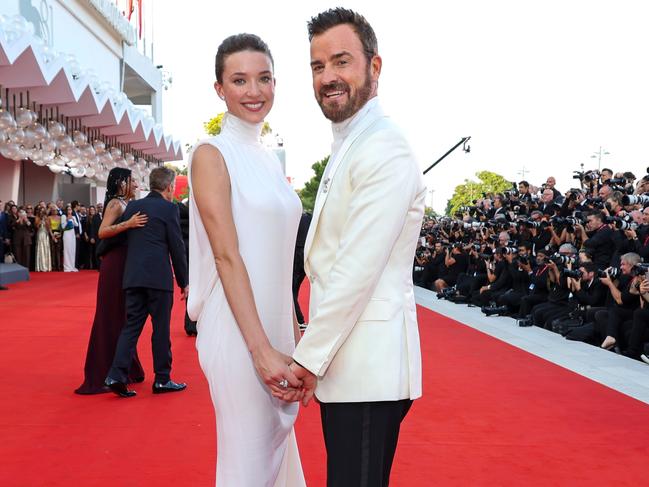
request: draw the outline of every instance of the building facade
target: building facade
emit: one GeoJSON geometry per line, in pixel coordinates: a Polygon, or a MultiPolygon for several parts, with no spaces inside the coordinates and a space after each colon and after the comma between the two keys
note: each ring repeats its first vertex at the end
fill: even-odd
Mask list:
{"type": "Polygon", "coordinates": [[[0,5],[0,164],[0,199],[19,203],[75,199],[90,205],[104,198],[106,174],[113,167],[129,167],[145,187],[150,169],[164,162],[182,159],[181,144],[163,131],[161,91],[166,80],[154,61],[154,45],[147,19],[154,2],[145,0],[126,1],[94,0],[4,0],[0,5]]]}

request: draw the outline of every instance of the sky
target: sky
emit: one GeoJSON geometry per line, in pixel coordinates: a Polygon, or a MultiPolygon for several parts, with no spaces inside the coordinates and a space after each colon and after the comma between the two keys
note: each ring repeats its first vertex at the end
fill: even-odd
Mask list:
{"type": "Polygon", "coordinates": [[[156,62],[172,75],[173,85],[163,94],[163,123],[167,132],[189,144],[204,136],[203,123],[226,108],[214,91],[214,56],[221,41],[229,35],[248,31],[264,38],[274,55],[277,82],[275,104],[266,121],[283,138],[287,156],[287,172],[298,190],[312,175],[311,164],[329,154],[332,138],[330,124],[323,116],[313,96],[306,22],[321,10],[341,5],[364,14],[376,32],[383,64],[378,93],[385,111],[402,127],[423,170],[465,136],[471,136],[471,152],[467,154],[458,149],[425,176],[429,206],[442,213],[456,186],[482,169],[494,171],[513,181],[524,179],[539,185],[550,175],[557,177],[557,187],[563,191],[575,186],[572,171],[597,167],[598,159],[590,157],[601,148],[610,153],[602,158],[602,166],[643,176],[649,165],[649,152],[644,146],[649,130],[649,28],[649,2],[625,0],[607,1],[547,0],[543,2],[480,0],[378,2],[365,0],[336,3],[321,1],[248,1],[230,2],[156,0],[152,9],[156,62]]]}

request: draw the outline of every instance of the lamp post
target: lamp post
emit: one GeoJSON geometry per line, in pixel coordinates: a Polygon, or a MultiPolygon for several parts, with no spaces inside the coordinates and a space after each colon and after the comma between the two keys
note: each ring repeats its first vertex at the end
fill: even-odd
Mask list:
{"type": "Polygon", "coordinates": [[[598,172],[601,168],[601,163],[602,157],[606,155],[610,155],[610,152],[607,151],[600,146],[598,151],[593,153],[590,157],[594,159],[595,158],[599,159],[598,160],[598,172]]]}

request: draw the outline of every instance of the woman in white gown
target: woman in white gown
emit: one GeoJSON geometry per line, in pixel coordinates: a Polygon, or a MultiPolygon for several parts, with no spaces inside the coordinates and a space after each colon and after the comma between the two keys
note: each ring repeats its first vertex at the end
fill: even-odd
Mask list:
{"type": "Polygon", "coordinates": [[[62,215],[61,220],[61,226],[63,233],[63,268],[64,272],[76,272],[78,271],[75,266],[76,250],[76,232],[75,228],[79,225],[74,217],[72,209],[69,205],[65,210],[65,215],[62,215]]]}
{"type": "Polygon", "coordinates": [[[299,333],[292,305],[292,271],[295,240],[301,212],[299,199],[286,180],[277,157],[260,143],[261,128],[274,100],[273,60],[266,44],[255,35],[242,34],[227,38],[219,47],[216,59],[216,90],[227,106],[220,135],[200,142],[195,146],[189,166],[190,192],[189,292],[188,313],[197,323],[198,334],[196,344],[201,366],[207,378],[216,413],[217,433],[216,486],[221,487],[300,487],[305,485],[293,428],[299,404],[274,398],[287,392],[289,399],[298,400],[303,396],[301,384],[288,367],[299,333]]]}

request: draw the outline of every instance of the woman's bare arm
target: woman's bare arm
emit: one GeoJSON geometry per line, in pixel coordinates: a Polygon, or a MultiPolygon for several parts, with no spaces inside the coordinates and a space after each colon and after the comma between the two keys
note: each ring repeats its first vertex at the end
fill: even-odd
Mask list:
{"type": "Polygon", "coordinates": [[[147,215],[142,215],[138,212],[132,216],[129,220],[114,224],[116,221],[123,213],[124,209],[121,203],[116,199],[109,200],[109,202],[104,211],[104,215],[99,229],[98,236],[101,239],[105,239],[113,237],[131,228],[141,227],[145,225],[147,221],[147,215]]]}
{"type": "Polygon", "coordinates": [[[224,160],[218,149],[209,145],[204,145],[196,149],[192,159],[191,173],[192,193],[209,239],[219,276],[224,288],[225,295],[240,330],[251,354],[258,373],[265,383],[275,392],[280,381],[286,378],[293,387],[300,387],[300,382],[289,369],[288,364],[293,360],[273,349],[263,328],[256,307],[248,273],[239,251],[238,238],[232,214],[230,177],[224,160]]]}

